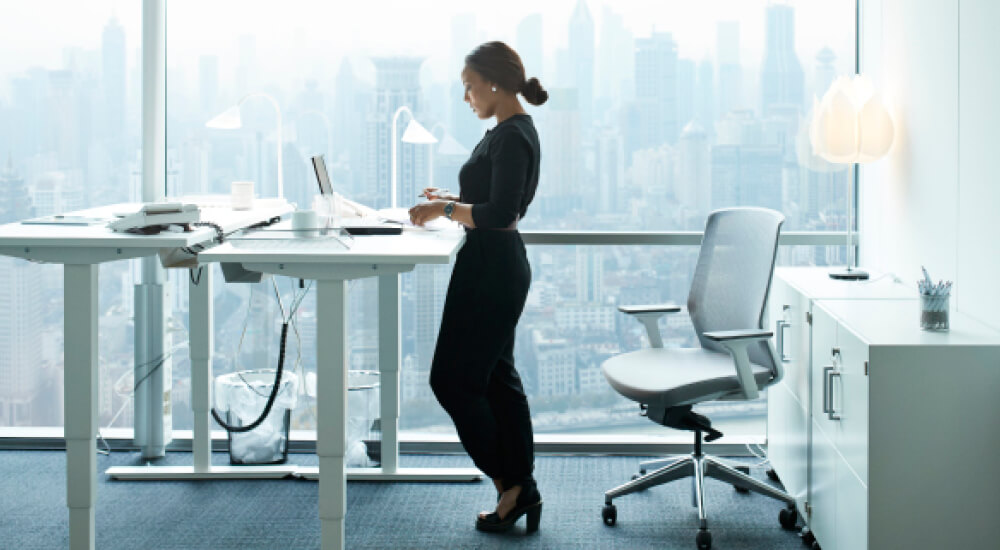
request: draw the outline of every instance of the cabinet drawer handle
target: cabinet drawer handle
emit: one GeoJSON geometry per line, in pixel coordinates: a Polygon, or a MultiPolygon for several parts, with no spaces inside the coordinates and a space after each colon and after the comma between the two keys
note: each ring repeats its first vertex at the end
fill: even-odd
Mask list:
{"type": "Polygon", "coordinates": [[[837,421],[841,420],[841,416],[834,410],[834,395],[833,376],[841,377],[842,372],[835,370],[835,366],[828,366],[823,368],[823,412],[826,413],[829,419],[837,421]]]}
{"type": "Polygon", "coordinates": [[[790,362],[791,358],[785,353],[784,344],[784,329],[791,325],[789,323],[780,319],[776,321],[776,330],[775,330],[778,355],[781,362],[786,363],[790,362]]]}

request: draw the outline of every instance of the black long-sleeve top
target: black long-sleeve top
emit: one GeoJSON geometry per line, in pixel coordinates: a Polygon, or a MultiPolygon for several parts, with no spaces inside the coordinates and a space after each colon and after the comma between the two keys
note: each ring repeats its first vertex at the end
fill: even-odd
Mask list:
{"type": "Polygon", "coordinates": [[[519,218],[523,218],[534,196],[539,179],[540,151],[538,136],[530,116],[526,114],[518,114],[508,118],[489,131],[475,148],[459,172],[460,202],[473,205],[471,213],[476,228],[487,229],[507,228],[519,218]]]}

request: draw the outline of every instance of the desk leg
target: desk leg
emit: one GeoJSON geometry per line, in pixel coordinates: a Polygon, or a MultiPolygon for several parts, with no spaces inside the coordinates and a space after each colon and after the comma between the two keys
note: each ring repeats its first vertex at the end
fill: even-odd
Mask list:
{"type": "Polygon", "coordinates": [[[69,547],[74,550],[95,548],[96,456],[98,358],[98,265],[68,265],[64,265],[64,435],[66,443],[67,479],[67,505],[69,509],[69,547]]]}
{"type": "Polygon", "coordinates": [[[321,545],[324,550],[344,549],[344,521],[346,505],[346,485],[345,466],[347,406],[347,282],[339,280],[319,280],[317,286],[317,439],[316,446],[319,459],[319,515],[321,523],[321,545]]]}
{"type": "Polygon", "coordinates": [[[380,381],[381,469],[383,473],[392,474],[397,473],[399,453],[398,439],[400,344],[400,302],[399,298],[400,274],[395,273],[378,276],[378,319],[379,361],[380,381]]]}
{"type": "Polygon", "coordinates": [[[213,303],[212,264],[200,267],[201,274],[197,284],[189,277],[189,344],[191,368],[191,399],[193,411],[193,472],[198,473],[208,472],[211,468],[211,453],[210,420],[211,395],[213,336],[213,303]]]}

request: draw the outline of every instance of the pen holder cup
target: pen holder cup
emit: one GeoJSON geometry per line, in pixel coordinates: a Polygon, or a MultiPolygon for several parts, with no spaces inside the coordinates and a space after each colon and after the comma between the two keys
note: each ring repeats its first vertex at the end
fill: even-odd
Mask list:
{"type": "Polygon", "coordinates": [[[920,320],[920,328],[924,330],[930,330],[945,331],[949,330],[949,308],[950,294],[936,295],[928,295],[920,294],[921,309],[920,320]]]}

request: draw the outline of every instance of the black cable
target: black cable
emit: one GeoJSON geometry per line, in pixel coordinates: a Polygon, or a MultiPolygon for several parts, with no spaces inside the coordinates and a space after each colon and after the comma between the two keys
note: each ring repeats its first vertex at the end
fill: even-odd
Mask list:
{"type": "Polygon", "coordinates": [[[272,390],[262,413],[255,421],[248,425],[236,427],[228,425],[221,417],[214,407],[211,409],[211,413],[216,422],[228,432],[233,433],[241,433],[250,431],[259,426],[266,418],[269,414],[279,391],[285,354],[286,341],[289,323],[284,321],[282,325],[279,353],[278,365],[272,390]]]}
{"type": "Polygon", "coordinates": [[[169,354],[161,354],[160,356],[137,366],[139,369],[156,361],[156,363],[139,381],[134,384],[133,392],[137,391],[140,385],[156,372],[165,362],[169,358],[169,354]]]}
{"type": "Polygon", "coordinates": [[[204,267],[205,266],[199,266],[196,271],[194,268],[189,269],[189,277],[192,284],[196,286],[200,284],[200,281],[204,267]],[[195,277],[195,273],[197,270],[197,277],[195,277]]]}

